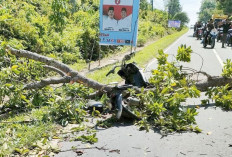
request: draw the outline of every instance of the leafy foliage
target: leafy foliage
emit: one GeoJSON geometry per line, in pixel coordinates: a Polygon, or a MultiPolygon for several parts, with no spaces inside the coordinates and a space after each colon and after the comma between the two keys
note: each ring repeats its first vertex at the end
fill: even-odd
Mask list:
{"type": "Polygon", "coordinates": [[[232,5],[232,1],[228,0],[217,0],[218,4],[217,2],[218,5],[217,6],[218,9],[223,10],[224,14],[229,15],[232,13],[231,7],[232,5]]]}
{"type": "Polygon", "coordinates": [[[185,26],[189,21],[189,18],[186,12],[179,12],[181,13],[176,13],[173,18],[173,19],[178,20],[182,21],[181,22],[181,27],[185,26]]]}
{"type": "Polygon", "coordinates": [[[229,89],[230,85],[226,85],[226,86],[219,87],[215,87],[209,88],[209,89],[206,94],[210,99],[215,100],[215,102],[217,106],[221,106],[223,109],[228,110],[232,110],[232,100],[231,98],[232,94],[232,90],[229,89]]]}
{"type": "Polygon", "coordinates": [[[214,0],[203,0],[201,4],[201,7],[199,13],[199,20],[205,22],[207,22],[211,17],[213,13],[213,12],[216,8],[216,1],[214,0]]]}
{"type": "MultiPolygon", "coordinates": [[[[185,74],[181,72],[181,67],[176,66],[174,62],[168,62],[167,59],[168,56],[162,51],[160,49],[158,59],[158,66],[157,70],[153,70],[153,75],[149,82],[155,86],[154,90],[148,92],[143,94],[138,95],[142,101],[145,106],[141,109],[137,109],[137,115],[143,119],[137,123],[140,127],[147,130],[151,127],[158,127],[165,133],[169,133],[175,131],[181,131],[194,130],[192,125],[196,124],[195,120],[195,116],[197,115],[196,109],[192,108],[188,108],[182,104],[187,98],[200,97],[200,91],[193,85],[191,81],[187,79],[185,74]]],[[[188,54],[192,51],[189,46],[186,50],[186,45],[181,47],[186,51],[178,51],[178,55],[184,52],[188,54]]],[[[190,59],[190,55],[185,55],[185,57],[180,57],[176,60],[189,61],[190,59]]]]}
{"type": "Polygon", "coordinates": [[[166,7],[168,8],[169,18],[170,18],[174,17],[176,13],[178,13],[182,11],[182,8],[180,4],[179,0],[168,0],[166,7]]]}
{"type": "Polygon", "coordinates": [[[55,27],[57,30],[58,31],[63,31],[64,28],[66,23],[66,18],[68,14],[67,9],[67,4],[66,0],[53,0],[52,5],[51,7],[53,12],[50,16],[50,20],[53,25],[55,25],[55,27]]]}
{"type": "Polygon", "coordinates": [[[93,144],[97,142],[98,142],[98,138],[96,137],[96,133],[95,133],[91,135],[84,135],[80,136],[75,139],[77,141],[81,141],[85,143],[88,143],[93,144]]]}
{"type": "Polygon", "coordinates": [[[223,68],[222,75],[222,76],[230,78],[232,77],[232,64],[231,59],[227,59],[223,68]]]}
{"type": "Polygon", "coordinates": [[[191,51],[191,46],[187,47],[185,46],[187,45],[180,45],[182,46],[178,47],[178,52],[177,57],[176,55],[177,60],[186,62],[190,62],[192,50],[191,51]]]}
{"type": "Polygon", "coordinates": [[[148,39],[154,39],[152,38],[162,37],[173,30],[169,29],[171,28],[167,28],[168,19],[168,15],[167,12],[159,10],[153,10],[155,11],[147,10],[143,10],[139,15],[140,19],[139,23],[138,44],[136,45],[141,46],[143,46],[148,39]]]}

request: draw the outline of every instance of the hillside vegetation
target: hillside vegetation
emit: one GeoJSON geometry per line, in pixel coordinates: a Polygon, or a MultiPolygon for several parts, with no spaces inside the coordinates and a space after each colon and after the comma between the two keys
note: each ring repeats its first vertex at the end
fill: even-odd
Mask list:
{"type": "MultiPolygon", "coordinates": [[[[51,55],[56,58],[59,58],[62,62],[70,64],[77,62],[82,62],[82,60],[88,60],[90,56],[90,51],[94,53],[93,59],[98,58],[98,54],[100,50],[98,42],[99,26],[99,0],[78,1],[72,0],[47,0],[43,1],[37,0],[2,0],[0,6],[0,40],[14,47],[21,49],[29,50],[40,54],[51,55]]],[[[147,40],[159,37],[171,32],[173,31],[167,29],[167,13],[157,10],[153,11],[145,10],[140,10],[138,45],[143,45],[147,40]]],[[[101,55],[102,57],[114,51],[119,47],[111,46],[101,46],[101,55]]]]}

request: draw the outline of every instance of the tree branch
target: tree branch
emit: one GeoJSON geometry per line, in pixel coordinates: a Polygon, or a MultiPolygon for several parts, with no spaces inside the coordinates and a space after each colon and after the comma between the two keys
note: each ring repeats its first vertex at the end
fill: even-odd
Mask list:
{"type": "MultiPolygon", "coordinates": [[[[20,57],[24,57],[30,59],[41,62],[60,70],[70,76],[70,80],[69,81],[73,82],[73,81],[84,84],[85,85],[91,88],[99,90],[105,90],[106,92],[110,92],[112,89],[112,87],[97,82],[93,80],[87,78],[81,75],[76,71],[75,71],[70,68],[65,64],[57,61],[51,58],[41,55],[29,51],[23,50],[18,50],[13,48],[9,46],[7,46],[6,49],[12,54],[20,57]]],[[[38,88],[42,88],[47,85],[52,84],[64,83],[68,83],[68,79],[65,77],[64,77],[60,79],[47,79],[40,82],[34,83],[26,85],[24,89],[32,89],[33,87],[38,88]]]]}
{"type": "Polygon", "coordinates": [[[198,82],[196,83],[196,87],[201,91],[206,91],[208,87],[225,86],[226,84],[230,84],[231,86],[232,82],[232,78],[227,78],[219,76],[214,76],[209,79],[204,81],[198,82]]]}
{"type": "Polygon", "coordinates": [[[46,65],[43,66],[43,67],[52,71],[59,73],[62,77],[66,75],[67,74],[62,71],[54,67],[46,65]]]}
{"type": "Polygon", "coordinates": [[[48,85],[53,84],[68,83],[70,82],[71,78],[70,76],[65,76],[61,78],[50,78],[44,79],[40,81],[32,83],[25,85],[23,89],[29,90],[32,89],[40,89],[48,85]]]}
{"type": "Polygon", "coordinates": [[[66,73],[68,73],[72,71],[72,69],[70,69],[67,65],[57,61],[52,58],[51,58],[41,55],[28,51],[24,50],[18,50],[13,48],[9,46],[7,46],[6,49],[10,51],[10,53],[19,57],[22,57],[30,59],[44,63],[47,65],[49,65],[61,70],[62,71],[66,73]]]}
{"type": "MultiPolygon", "coordinates": [[[[61,78],[55,78],[45,79],[40,82],[30,83],[32,84],[25,85],[24,89],[27,89],[42,88],[50,84],[55,84],[73,82],[77,82],[89,87],[100,91],[104,91],[109,92],[111,91],[113,87],[111,86],[105,85],[95,81],[87,78],[81,75],[76,71],[73,70],[66,65],[51,58],[34,53],[29,51],[21,50],[17,50],[8,46],[7,45],[7,50],[8,50],[14,55],[21,57],[23,57],[35,60],[35,61],[39,61],[46,64],[47,66],[48,67],[54,71],[58,72],[59,74],[63,75],[67,74],[69,76],[65,76],[61,78]]],[[[232,80],[231,78],[218,77],[212,76],[204,72],[198,72],[194,71],[195,74],[200,73],[207,77],[199,81],[196,79],[197,80],[196,85],[198,89],[202,91],[206,91],[208,87],[221,86],[228,84],[231,84],[232,80]]],[[[137,87],[133,87],[137,92],[141,92],[141,89],[137,87]]],[[[150,89],[147,89],[143,91],[146,91],[150,89]]]]}

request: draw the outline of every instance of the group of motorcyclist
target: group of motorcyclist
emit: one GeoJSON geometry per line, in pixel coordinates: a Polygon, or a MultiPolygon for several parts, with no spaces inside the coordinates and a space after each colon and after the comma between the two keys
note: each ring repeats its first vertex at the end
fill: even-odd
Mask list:
{"type": "MultiPolygon", "coordinates": [[[[202,39],[203,36],[202,44],[203,44],[205,48],[207,44],[206,43],[210,44],[208,40],[209,40],[209,35],[213,34],[210,32],[214,32],[214,34],[217,39],[217,41],[221,40],[222,44],[222,48],[225,48],[225,44],[226,42],[228,46],[231,45],[232,47],[232,22],[228,20],[228,19],[217,22],[212,19],[211,19],[206,23],[201,23],[199,20],[194,26],[194,36],[198,37],[196,38],[198,39],[202,39]]],[[[215,45],[211,46],[213,48],[214,46],[215,45]]]]}

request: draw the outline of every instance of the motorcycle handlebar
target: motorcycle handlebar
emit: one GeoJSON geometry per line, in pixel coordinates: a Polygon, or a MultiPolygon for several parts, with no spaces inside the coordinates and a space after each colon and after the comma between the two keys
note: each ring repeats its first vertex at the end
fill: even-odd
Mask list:
{"type": "MultiPolygon", "coordinates": [[[[122,62],[123,64],[126,60],[130,60],[133,55],[135,55],[135,52],[133,52],[129,54],[124,56],[123,60],[122,58],[122,62]]],[[[110,74],[115,72],[116,67],[121,67],[119,66],[115,66],[105,75],[107,76],[111,75],[110,74]]]]}
{"type": "Polygon", "coordinates": [[[106,77],[112,73],[114,72],[110,71],[106,74],[106,77]]]}
{"type": "Polygon", "coordinates": [[[106,75],[106,76],[110,75],[110,74],[115,72],[116,67],[121,67],[119,66],[114,66],[106,75]]]}

